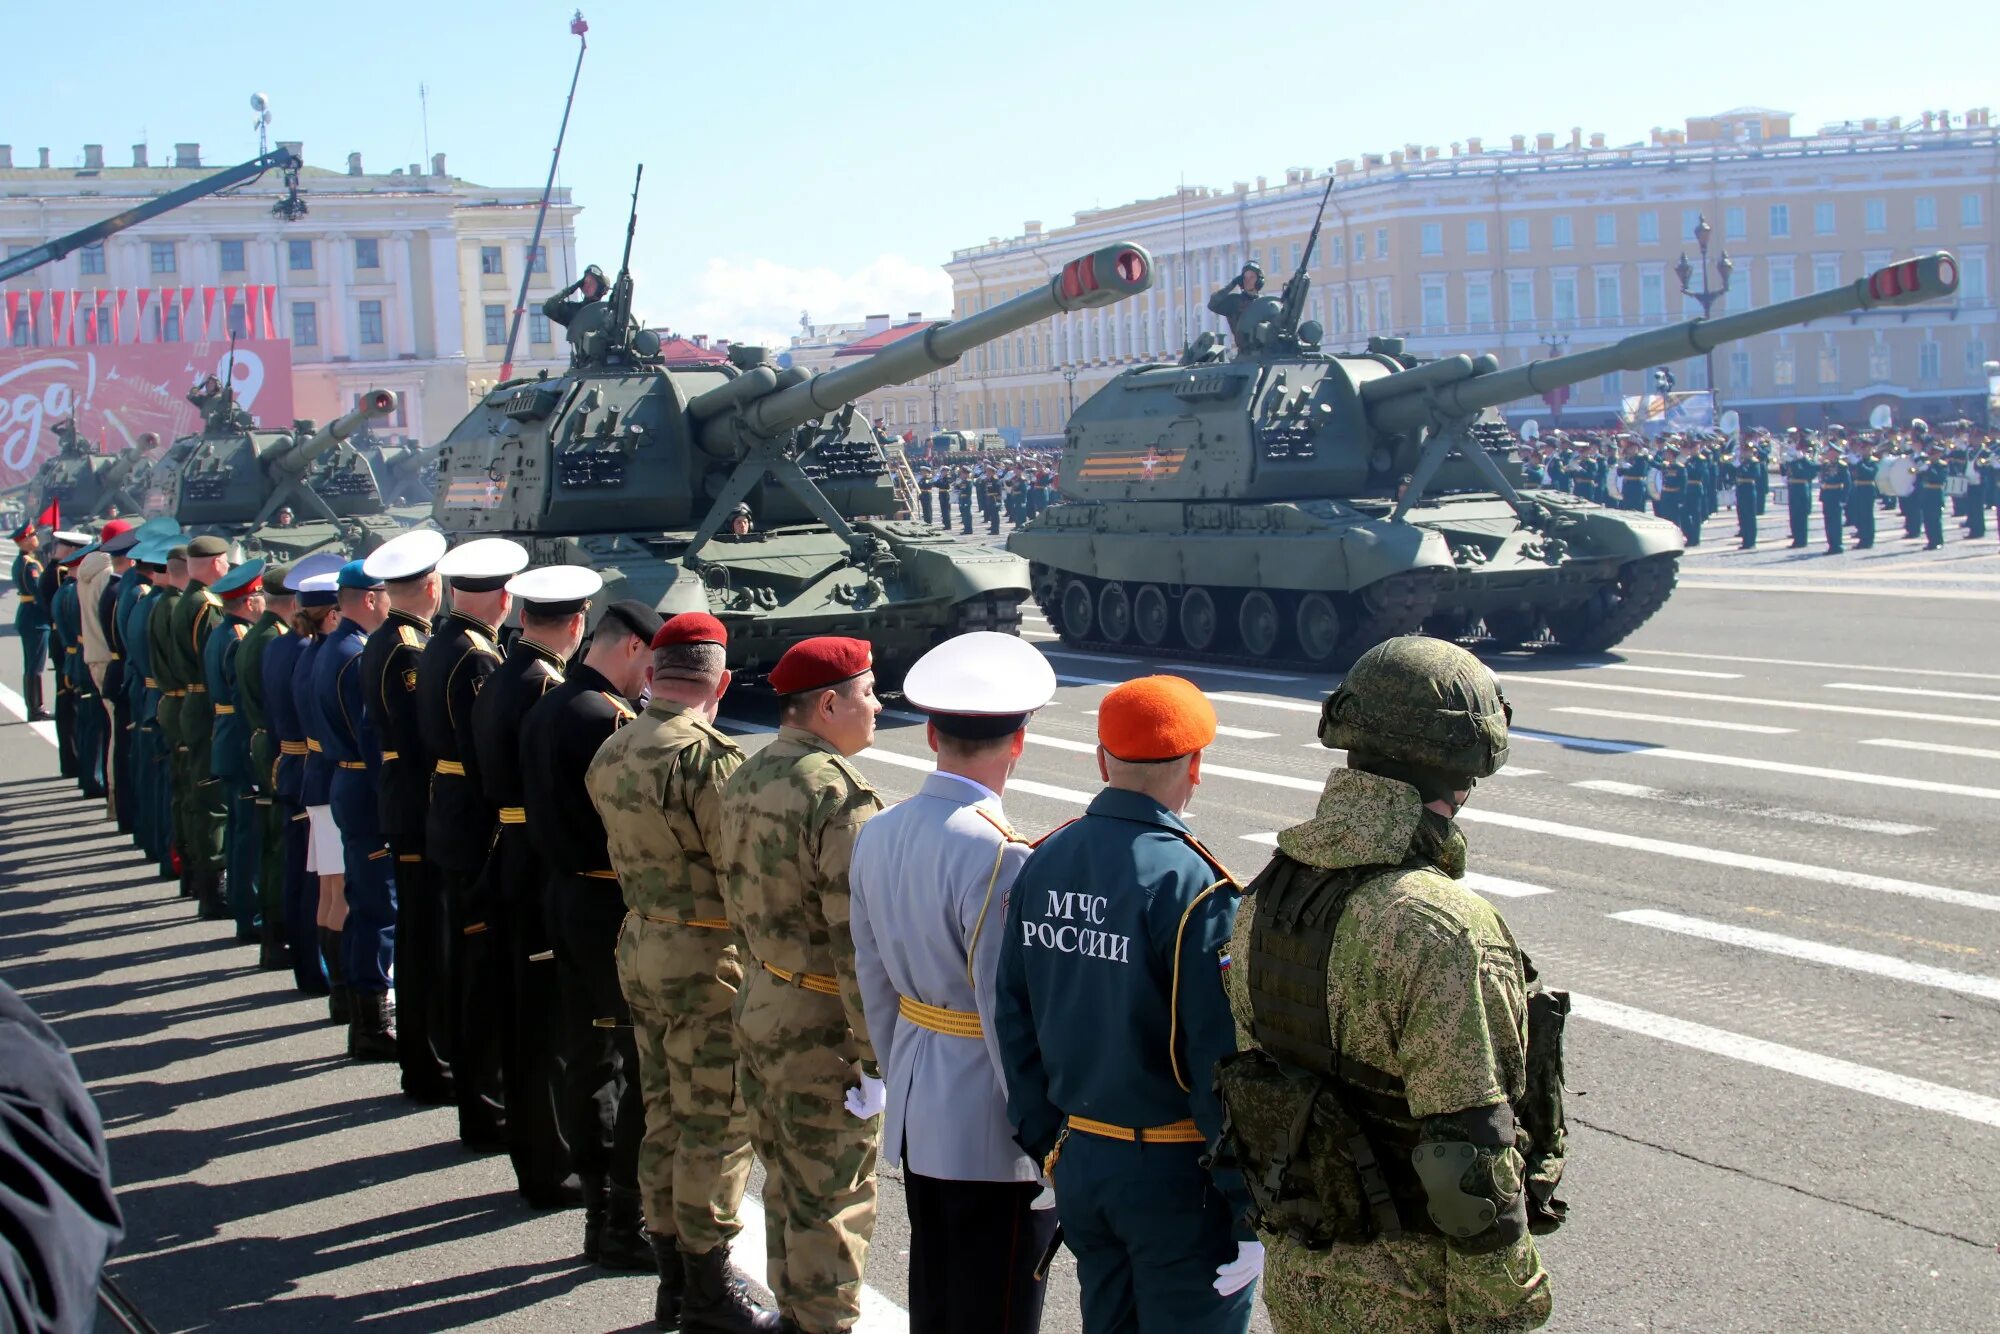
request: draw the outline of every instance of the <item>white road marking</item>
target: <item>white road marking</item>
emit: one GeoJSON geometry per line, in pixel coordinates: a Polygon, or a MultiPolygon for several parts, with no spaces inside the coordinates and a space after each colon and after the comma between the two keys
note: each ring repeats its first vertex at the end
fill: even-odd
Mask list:
{"type": "Polygon", "coordinates": [[[1657,910],[1641,909],[1608,914],[1612,920],[1647,926],[1685,936],[1789,958],[1838,967],[1908,983],[1957,992],[1990,1000],[2000,1000],[2000,978],[1986,977],[1910,962],[1896,957],[1815,942],[1657,910]]]}
{"type": "Polygon", "coordinates": [[[1921,676],[2000,681],[2000,674],[1996,674],[1928,669],[1761,657],[1732,656],[1681,651],[1654,650],[1620,647],[1620,655],[1663,657],[1709,661],[1853,671],[1885,672],[1903,676],[1921,676]]]}
{"type": "Polygon", "coordinates": [[[1300,676],[1202,664],[1162,663],[1161,668],[1167,671],[1218,674],[1279,683],[1295,683],[1306,679],[1300,676]]]}
{"type": "Polygon", "coordinates": [[[1943,723],[1965,726],[2000,727],[2000,719],[1892,710],[1872,707],[1842,705],[1814,701],[1745,696],[1617,684],[1508,671],[1500,676],[1504,689],[1519,684],[1615,692],[1663,698],[1688,699],[1728,705],[1742,705],[1943,723]]]}
{"type": "Polygon", "coordinates": [[[2000,912],[2000,896],[1886,877],[1844,868],[1797,863],[1768,857],[1579,826],[1472,806],[1461,810],[1457,818],[1468,823],[1479,823],[1727,868],[1928,900],[1986,911],[2000,912]]]}
{"type": "Polygon", "coordinates": [[[1572,992],[1572,1013],[1576,1018],[1845,1089],[1990,1126],[2000,1127],[2000,1100],[1994,1098],[1687,1021],[1572,992]]]}
{"type": "MultiPolygon", "coordinates": [[[[1478,893],[1502,897],[1522,898],[1554,893],[1551,888],[1469,871],[1463,877],[1462,883],[1478,893]]],[[[1274,831],[1241,835],[1241,840],[1272,848],[1277,847],[1277,835],[1274,831]]]]}
{"type": "Polygon", "coordinates": [[[1087,686],[1113,687],[1124,683],[1119,681],[1057,673],[1056,678],[1060,684],[1087,686]]]}
{"type": "Polygon", "coordinates": [[[1571,783],[1576,788],[1703,809],[1714,809],[1732,813],[1788,820],[1792,822],[1854,829],[1859,832],[1904,836],[1933,831],[1933,827],[1836,815],[1827,813],[1674,793],[1644,785],[1605,780],[1588,780],[1571,783]]]}
{"type": "MultiPolygon", "coordinates": [[[[1690,577],[1695,575],[1727,576],[1734,572],[1754,579],[1757,573],[1753,568],[1737,572],[1711,570],[1694,571],[1683,568],[1679,586],[1682,590],[1727,591],[1791,595],[1802,593],[1888,597],[1908,599],[2000,601],[2000,592],[1957,590],[1938,588],[1870,587],[1833,583],[1797,584],[1726,581],[1722,578],[1690,577]]],[[[1890,573],[1873,577],[1894,578],[1890,573]]]]}
{"type": "Polygon", "coordinates": [[[1931,753],[2000,760],[2000,750],[1919,742],[1887,738],[1863,740],[1860,744],[1865,745],[1909,750],[1931,753]]]}
{"type": "Polygon", "coordinates": [[[1270,698],[1224,692],[1205,692],[1212,702],[1237,704],[1318,715],[1321,711],[1321,704],[1302,701],[1270,698]]]}
{"type": "Polygon", "coordinates": [[[1065,650],[1043,649],[1044,657],[1071,659],[1117,665],[1136,665],[1139,659],[1065,650]]]}
{"type": "Polygon", "coordinates": [[[1597,670],[1612,670],[1676,676],[1726,680],[1743,680],[1742,674],[1699,670],[1656,667],[1625,663],[1588,664],[1597,670]]]}
{"type": "Polygon", "coordinates": [[[1792,734],[1796,729],[1782,727],[1613,710],[1605,710],[1582,707],[1562,707],[1552,711],[1558,713],[1630,721],[1647,722],[1769,735],[1792,734]]]}
{"type": "MultiPolygon", "coordinates": [[[[0,684],[0,703],[16,717],[25,721],[29,712],[24,699],[19,693],[8,687],[0,684]]],[[[53,746],[57,741],[54,721],[45,720],[27,724],[31,730],[53,746]]]]}
{"type": "Polygon", "coordinates": [[[1028,640],[1045,641],[1060,641],[1060,636],[1052,632],[1024,629],[1019,632],[1021,637],[1028,640]]]}
{"type": "Polygon", "coordinates": [[[1258,771],[1208,763],[1205,759],[1201,767],[1203,776],[1231,778],[1258,784],[1317,794],[1324,788],[1324,779],[1310,779],[1287,775],[1268,774],[1258,771]]]}
{"type": "Polygon", "coordinates": [[[1948,783],[1746,757],[1686,751],[1674,748],[1534,731],[1515,727],[1509,735],[1515,740],[1557,744],[1569,749],[1616,754],[1642,754],[1651,759],[1665,759],[1883,787],[2000,801],[2000,789],[1948,783]]]}
{"type": "MultiPolygon", "coordinates": [[[[1046,797],[1079,805],[1087,805],[1093,795],[1076,790],[1017,777],[1008,779],[1007,791],[1046,797]]],[[[935,770],[935,759],[904,755],[872,745],[852,758],[927,773],[935,770]]],[[[717,719],[718,725],[741,732],[761,734],[776,733],[776,727],[723,716],[717,719]]]]}
{"type": "Polygon", "coordinates": [[[2000,702],[2000,695],[1884,685],[1869,683],[1834,682],[1825,684],[1824,688],[1829,689],[1981,702],[2000,702]]]}

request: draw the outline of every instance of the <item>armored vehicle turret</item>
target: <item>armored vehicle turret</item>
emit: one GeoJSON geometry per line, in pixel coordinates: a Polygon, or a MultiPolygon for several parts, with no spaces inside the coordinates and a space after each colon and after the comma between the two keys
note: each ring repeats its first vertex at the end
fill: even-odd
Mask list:
{"type": "Polygon", "coordinates": [[[362,425],[395,409],[395,395],[381,390],[368,392],[357,409],[317,429],[308,421],[296,421],[290,430],[257,428],[212,377],[189,397],[204,409],[204,432],[175,442],[157,480],[167,491],[169,511],[191,532],[220,534],[240,543],[246,556],[291,560],[323,548],[340,548],[362,555],[425,517],[424,509],[392,510],[385,502],[372,468],[347,440],[362,425]]]}
{"type": "Polygon", "coordinates": [[[488,394],[443,442],[433,518],[454,536],[508,535],[528,543],[535,564],[579,562],[600,568],[612,585],[603,598],[638,597],[666,613],[707,609],[729,623],[731,665],[753,674],[768,668],[789,644],[814,634],[867,636],[887,677],[944,637],[970,629],[1013,629],[1028,591],[1028,563],[1001,550],[958,542],[903,518],[885,450],[853,406],[860,397],[952,364],[969,349],[1063,311],[1106,306],[1150,287],[1154,268],[1143,248],[1119,243],[1067,263],[1046,287],[957,321],[936,323],[850,365],[816,376],[802,368],[779,368],[763,347],[732,346],[727,365],[666,368],[655,336],[629,320],[630,280],[622,273],[603,312],[591,320],[565,375],[505,382],[488,394]],[[749,505],[755,528],[741,535],[727,531],[739,503],[749,505]]]}
{"type": "Polygon", "coordinates": [[[1408,357],[1399,339],[1373,338],[1360,353],[1324,353],[1317,324],[1300,320],[1309,281],[1302,265],[1281,297],[1234,297],[1234,355],[1225,358],[1216,336],[1203,333],[1177,363],[1130,367],[1077,408],[1067,427],[1060,471],[1061,501],[1010,537],[1008,548],[1032,561],[1034,591],[1052,626],[1071,644],[1171,649],[1177,654],[1338,668],[1380,639],[1418,629],[1512,646],[1550,641],[1567,651],[1600,652],[1623,639],[1663,605],[1674,585],[1684,537],[1666,520],[1604,507],[1562,491],[1524,489],[1497,406],[1616,371],[1641,371],[1756,334],[1855,311],[1933,300],[1956,290],[1957,263],[1944,253],[1897,263],[1853,284],[1770,306],[1641,333],[1604,347],[1501,371],[1493,356],[1408,357]]]}
{"type": "Polygon", "coordinates": [[[144,511],[134,474],[147,449],[158,442],[149,434],[117,453],[100,452],[95,444],[80,434],[74,415],[55,422],[50,428],[58,443],[57,454],[44,461],[27,489],[36,513],[42,512],[52,501],[58,503],[64,522],[137,515],[144,511]]]}

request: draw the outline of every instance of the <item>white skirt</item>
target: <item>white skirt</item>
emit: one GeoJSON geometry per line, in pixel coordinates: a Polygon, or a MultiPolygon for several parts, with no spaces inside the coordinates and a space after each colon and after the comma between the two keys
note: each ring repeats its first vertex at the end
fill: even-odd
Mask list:
{"type": "Polygon", "coordinates": [[[310,822],[310,836],[307,867],[308,874],[325,875],[344,875],[344,859],[340,834],[329,805],[313,805],[305,808],[310,822]]]}

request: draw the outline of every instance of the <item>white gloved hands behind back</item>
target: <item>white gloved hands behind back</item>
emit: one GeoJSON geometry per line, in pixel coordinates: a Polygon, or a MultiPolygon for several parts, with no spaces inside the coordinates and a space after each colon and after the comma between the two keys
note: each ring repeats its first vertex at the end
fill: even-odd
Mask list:
{"type": "Polygon", "coordinates": [[[1261,1274],[1264,1266],[1265,1250],[1259,1241],[1239,1241],[1236,1258],[1218,1267],[1213,1287],[1221,1296],[1230,1296],[1253,1284],[1261,1274]]]}
{"type": "Polygon", "coordinates": [[[844,1106],[849,1113],[858,1119],[867,1120],[882,1114],[886,1107],[886,1086],[882,1079],[861,1074],[859,1087],[847,1090],[844,1099],[844,1106]]]}

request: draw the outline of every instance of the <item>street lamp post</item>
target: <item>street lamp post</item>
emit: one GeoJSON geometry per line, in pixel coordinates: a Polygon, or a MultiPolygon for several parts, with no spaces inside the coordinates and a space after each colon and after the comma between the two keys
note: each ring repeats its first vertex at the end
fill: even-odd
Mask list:
{"type": "Polygon", "coordinates": [[[942,381],[939,373],[933,372],[928,377],[927,384],[932,400],[932,432],[933,438],[941,432],[940,415],[940,398],[942,387],[942,381]]]}
{"type": "Polygon", "coordinates": [[[1079,373],[1079,368],[1073,363],[1066,363],[1061,368],[1061,373],[1067,384],[1067,405],[1066,424],[1069,417],[1073,417],[1075,408],[1074,385],[1079,373]]]}
{"type": "MultiPolygon", "coordinates": [[[[1566,386],[1559,386],[1543,394],[1543,399],[1551,408],[1554,429],[1559,429],[1562,409],[1567,400],[1568,391],[1566,386]]],[[[1539,341],[1548,351],[1551,359],[1562,356],[1570,339],[1569,335],[1552,332],[1541,336],[1539,341]]]]}
{"type": "MultiPolygon", "coordinates": [[[[1733,265],[1725,249],[1720,251],[1715,266],[1720,283],[1712,289],[1708,284],[1708,246],[1713,230],[1701,213],[1692,232],[1700,258],[1701,289],[1695,291],[1691,285],[1695,272],[1683,250],[1675,269],[1682,296],[1695,300],[1700,306],[1703,320],[1709,319],[1713,305],[1728,292],[1733,265]]],[[[1713,348],[1704,354],[1706,380],[1711,402],[1711,424],[1719,423],[1719,392],[1713,365],[1713,348]]]]}

